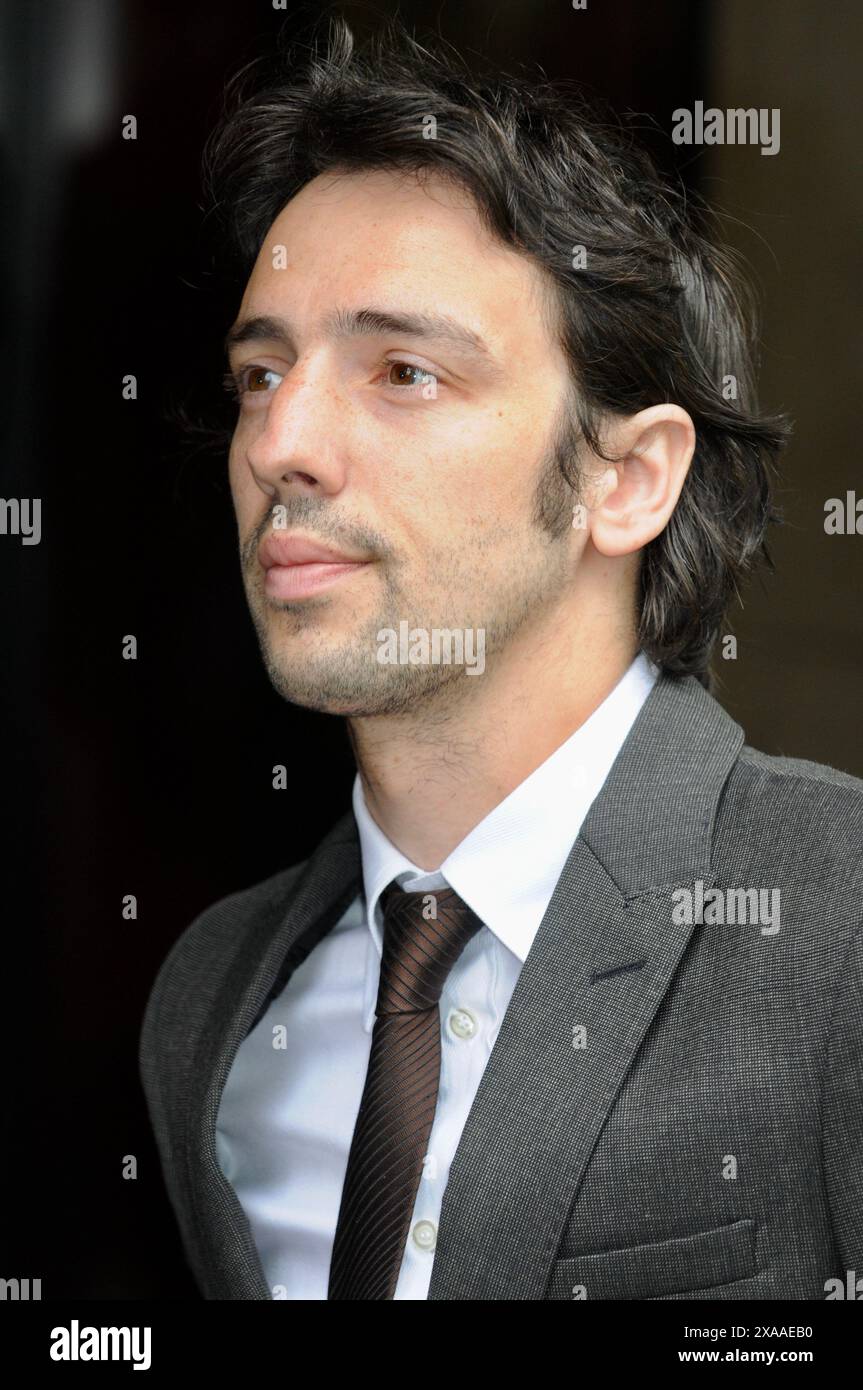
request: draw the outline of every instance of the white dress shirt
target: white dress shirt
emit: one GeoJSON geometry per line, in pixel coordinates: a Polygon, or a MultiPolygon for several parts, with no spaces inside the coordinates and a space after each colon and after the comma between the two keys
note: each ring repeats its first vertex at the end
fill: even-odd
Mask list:
{"type": "Polygon", "coordinates": [[[374,1023],[382,947],[380,895],[394,878],[406,889],[425,892],[450,885],[484,922],[454,965],[441,996],[442,1054],[437,1106],[394,1298],[419,1300],[427,1298],[442,1200],[454,1154],[515,985],[577,834],[657,676],[657,670],[640,653],[611,693],[582,726],[487,815],[450,854],[437,872],[422,872],[394,846],[370,816],[357,775],[352,801],[360,838],[364,891],[294,972],[283,991],[238,1049],[218,1110],[216,1132],[218,1161],[244,1208],[274,1299],[326,1300],[332,1247],[352,1136],[364,1086],[374,1023]]]}

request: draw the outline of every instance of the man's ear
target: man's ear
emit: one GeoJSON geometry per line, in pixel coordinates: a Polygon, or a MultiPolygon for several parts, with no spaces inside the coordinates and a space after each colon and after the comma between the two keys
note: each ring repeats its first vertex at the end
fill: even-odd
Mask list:
{"type": "Polygon", "coordinates": [[[665,528],[676,505],[694,454],[696,438],[693,420],[680,406],[663,404],[645,409],[621,422],[615,422],[604,441],[604,451],[615,459],[589,484],[588,525],[591,539],[597,551],[609,557],[625,555],[641,549],[665,528]]]}

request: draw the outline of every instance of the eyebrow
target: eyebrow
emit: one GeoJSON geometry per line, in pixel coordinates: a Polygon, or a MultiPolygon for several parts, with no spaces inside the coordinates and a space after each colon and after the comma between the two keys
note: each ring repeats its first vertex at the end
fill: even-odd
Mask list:
{"type": "MultiPolygon", "coordinates": [[[[382,336],[390,333],[447,342],[464,352],[478,358],[489,368],[500,370],[488,346],[479,334],[451,317],[419,311],[411,312],[395,312],[372,307],[356,309],[335,309],[324,320],[324,333],[333,340],[359,336],[382,336]]],[[[290,343],[292,337],[291,327],[287,320],[278,316],[258,315],[237,322],[227,334],[224,345],[226,355],[239,344],[267,338],[290,343]]]]}

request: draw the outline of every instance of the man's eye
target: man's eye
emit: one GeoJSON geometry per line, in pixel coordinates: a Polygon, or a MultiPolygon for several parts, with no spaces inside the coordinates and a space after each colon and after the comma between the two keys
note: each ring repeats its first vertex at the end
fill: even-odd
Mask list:
{"type": "Polygon", "coordinates": [[[386,364],[387,368],[387,384],[393,386],[411,388],[423,387],[431,383],[437,385],[437,379],[434,374],[423,368],[409,362],[389,360],[386,364]]]}
{"type": "Polygon", "coordinates": [[[266,391],[268,380],[279,375],[271,370],[260,367],[250,367],[243,375],[245,388],[251,392],[266,391]]]}
{"type": "Polygon", "coordinates": [[[251,394],[265,394],[275,388],[281,380],[281,374],[271,369],[255,365],[239,369],[236,373],[227,373],[224,378],[224,383],[227,390],[238,399],[251,394]],[[274,378],[274,384],[269,380],[274,378]]]}

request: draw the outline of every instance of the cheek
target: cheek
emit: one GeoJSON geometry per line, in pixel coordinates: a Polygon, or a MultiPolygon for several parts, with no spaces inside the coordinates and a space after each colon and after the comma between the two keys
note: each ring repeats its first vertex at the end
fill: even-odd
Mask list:
{"type": "Polygon", "coordinates": [[[266,504],[266,498],[256,486],[248,468],[241,460],[242,456],[232,446],[228,461],[228,478],[238,534],[243,542],[259,522],[261,513],[266,504]]]}
{"type": "Polygon", "coordinates": [[[235,430],[231,440],[228,456],[228,478],[233,492],[237,488],[240,476],[240,466],[241,452],[238,439],[238,432],[235,430]]]}
{"type": "Polygon", "coordinates": [[[492,513],[516,514],[530,491],[537,446],[537,432],[531,425],[526,429],[518,415],[497,410],[482,413],[469,420],[454,417],[427,439],[415,441],[415,448],[401,448],[398,474],[406,494],[422,497],[428,510],[476,521],[492,513]]]}
{"type": "Polygon", "coordinates": [[[525,534],[531,532],[532,500],[532,462],[520,456],[514,460],[510,449],[498,443],[493,450],[486,439],[484,447],[443,449],[420,466],[400,473],[399,484],[378,499],[381,514],[405,540],[412,551],[438,579],[445,576],[454,551],[484,557],[483,563],[497,563],[491,559],[498,551],[504,558],[523,544],[525,534]]]}
{"type": "Polygon", "coordinates": [[[256,484],[245,458],[242,446],[236,432],[229,451],[228,462],[228,479],[235,508],[239,515],[248,512],[254,504],[255,498],[262,502],[264,496],[256,484]]]}

